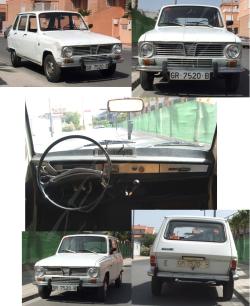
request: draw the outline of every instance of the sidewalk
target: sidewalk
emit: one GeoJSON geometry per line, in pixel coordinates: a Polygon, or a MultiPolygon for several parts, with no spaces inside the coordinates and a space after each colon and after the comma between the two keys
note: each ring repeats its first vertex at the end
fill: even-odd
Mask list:
{"type": "MultiPolygon", "coordinates": [[[[23,303],[32,299],[38,297],[38,291],[36,286],[32,283],[34,280],[34,274],[33,265],[25,265],[27,266],[23,266],[22,275],[22,303],[23,303]]],[[[125,258],[123,262],[123,266],[126,267],[130,267],[132,263],[132,259],[130,258],[125,258]]]]}
{"type": "Polygon", "coordinates": [[[246,305],[249,305],[250,303],[250,288],[249,269],[249,265],[243,264],[238,264],[238,270],[239,280],[235,281],[234,291],[236,296],[240,299],[243,300],[246,305]]]}

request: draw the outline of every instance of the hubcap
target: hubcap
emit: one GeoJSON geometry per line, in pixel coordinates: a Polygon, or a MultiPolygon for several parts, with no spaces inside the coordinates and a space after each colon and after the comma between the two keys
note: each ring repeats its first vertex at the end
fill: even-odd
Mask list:
{"type": "Polygon", "coordinates": [[[48,61],[47,64],[46,68],[48,75],[49,75],[53,74],[55,70],[55,66],[53,62],[52,61],[48,61]]]}

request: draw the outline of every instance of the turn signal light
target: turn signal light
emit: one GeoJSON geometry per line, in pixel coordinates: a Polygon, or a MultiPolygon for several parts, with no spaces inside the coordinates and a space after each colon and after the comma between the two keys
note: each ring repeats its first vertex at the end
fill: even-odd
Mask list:
{"type": "Polygon", "coordinates": [[[233,61],[228,61],[227,63],[228,67],[236,67],[237,65],[237,61],[235,60],[231,60],[233,61]]]}
{"type": "Polygon", "coordinates": [[[237,266],[237,260],[232,260],[231,263],[231,268],[232,270],[236,270],[237,266]]]}
{"type": "Polygon", "coordinates": [[[150,264],[152,267],[156,267],[157,263],[156,262],[156,256],[154,255],[150,255],[150,264]]]}
{"type": "Polygon", "coordinates": [[[155,65],[155,61],[151,59],[143,59],[143,63],[145,66],[154,65],[155,65]]]}

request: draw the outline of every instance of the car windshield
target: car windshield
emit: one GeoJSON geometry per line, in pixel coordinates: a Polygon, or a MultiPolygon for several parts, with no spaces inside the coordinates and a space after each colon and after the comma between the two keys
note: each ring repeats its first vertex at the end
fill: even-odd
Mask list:
{"type": "MultiPolygon", "coordinates": [[[[65,95],[60,101],[57,97],[44,100],[40,103],[36,102],[40,97],[26,97],[26,103],[28,112],[29,122],[35,153],[43,153],[50,144],[61,137],[71,135],[83,135],[91,138],[99,142],[106,148],[110,149],[109,154],[115,154],[117,148],[126,155],[127,149],[136,151],[138,149],[144,152],[146,156],[166,156],[166,148],[170,146],[172,150],[180,148],[187,150],[192,149],[206,151],[210,150],[214,137],[216,126],[216,101],[212,98],[187,98],[153,97],[144,99],[144,108],[142,112],[128,113],[118,112],[114,113],[107,110],[107,99],[99,95],[98,99],[94,97],[89,99],[79,96],[74,98],[74,103],[72,103],[72,98],[65,95]]],[[[97,149],[93,143],[80,139],[71,139],[58,144],[51,150],[49,154],[55,154],[84,155],[88,155],[89,150],[97,149]]]]}
{"type": "Polygon", "coordinates": [[[225,237],[224,226],[222,223],[214,222],[208,222],[186,221],[181,221],[171,221],[167,227],[165,234],[165,239],[172,240],[180,241],[180,240],[184,241],[217,242],[224,242],[226,238],[225,237]]]}
{"type": "Polygon", "coordinates": [[[66,30],[87,30],[88,28],[80,14],[76,13],[64,12],[45,12],[47,13],[43,13],[39,14],[39,19],[40,27],[41,31],[47,31],[66,30]]]}
{"type": "Polygon", "coordinates": [[[222,19],[220,13],[218,9],[213,7],[197,6],[168,6],[170,7],[165,7],[162,11],[158,24],[158,26],[202,26],[219,27],[223,27],[222,19]]]}
{"type": "Polygon", "coordinates": [[[69,236],[64,238],[62,242],[58,251],[58,253],[100,253],[104,254],[107,253],[107,241],[105,237],[97,236],[69,236]]]}

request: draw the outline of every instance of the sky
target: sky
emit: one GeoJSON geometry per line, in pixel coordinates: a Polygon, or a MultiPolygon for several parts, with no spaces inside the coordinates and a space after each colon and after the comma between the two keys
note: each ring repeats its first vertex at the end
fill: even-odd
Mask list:
{"type": "MultiPolygon", "coordinates": [[[[155,227],[156,231],[158,230],[161,225],[162,221],[165,216],[174,216],[178,215],[183,216],[204,216],[204,210],[135,210],[134,213],[134,224],[139,225],[137,224],[144,225],[154,227],[155,227]]],[[[225,218],[237,212],[237,210],[217,210],[216,212],[216,216],[225,218]]],[[[209,217],[213,217],[214,210],[206,210],[206,216],[209,217]]]]}
{"type": "MultiPolygon", "coordinates": [[[[161,7],[165,5],[174,4],[174,0],[153,0],[155,1],[149,0],[138,0],[138,8],[141,9],[148,11],[158,11],[161,7]]],[[[178,0],[177,3],[178,4],[204,4],[218,6],[220,5],[222,1],[220,0],[178,0]]]]}

